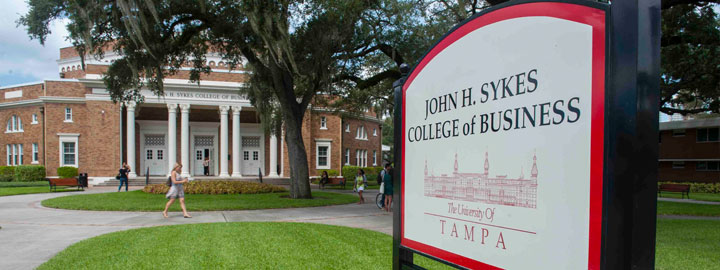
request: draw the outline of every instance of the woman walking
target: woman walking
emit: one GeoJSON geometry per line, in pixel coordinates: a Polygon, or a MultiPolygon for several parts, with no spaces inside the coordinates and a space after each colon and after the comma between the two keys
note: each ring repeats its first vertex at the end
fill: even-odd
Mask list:
{"type": "Polygon", "coordinates": [[[119,171],[119,178],[118,178],[120,182],[118,188],[118,192],[120,192],[124,182],[125,186],[126,193],[128,190],[128,173],[131,171],[129,165],[125,162],[124,161],[119,171]]]}
{"type": "Polygon", "coordinates": [[[180,163],[176,163],[171,172],[170,181],[171,179],[171,186],[169,190],[166,195],[169,200],[166,204],[163,214],[164,218],[168,218],[167,212],[169,207],[174,203],[176,199],[179,199],[184,218],[192,218],[187,212],[184,199],[184,195],[183,184],[188,182],[188,180],[183,178],[180,174],[182,166],[180,163]]]}
{"type": "Polygon", "coordinates": [[[364,199],[362,194],[366,186],[367,182],[367,180],[364,171],[361,169],[359,169],[355,180],[355,186],[359,196],[360,202],[359,200],[358,204],[364,204],[364,199]]]}

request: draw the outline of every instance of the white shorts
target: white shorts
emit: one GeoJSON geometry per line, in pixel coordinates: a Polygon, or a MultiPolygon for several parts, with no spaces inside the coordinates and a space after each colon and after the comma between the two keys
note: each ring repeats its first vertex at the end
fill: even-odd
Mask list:
{"type": "Polygon", "coordinates": [[[363,191],[364,190],[364,186],[361,186],[356,189],[359,191],[363,191]]]}

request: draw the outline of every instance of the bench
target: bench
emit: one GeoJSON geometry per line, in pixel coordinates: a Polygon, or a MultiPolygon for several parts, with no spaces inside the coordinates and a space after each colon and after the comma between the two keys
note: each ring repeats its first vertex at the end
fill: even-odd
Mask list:
{"type": "Polygon", "coordinates": [[[343,189],[345,189],[346,182],[344,178],[340,177],[330,177],[328,178],[329,182],[327,183],[319,183],[320,185],[320,189],[323,189],[325,185],[334,186],[342,186],[343,189]]]}
{"type": "Polygon", "coordinates": [[[57,191],[57,186],[74,186],[78,188],[78,190],[84,190],[83,186],[77,178],[60,178],[58,179],[48,179],[51,191],[57,191]]]}
{"type": "Polygon", "coordinates": [[[658,195],[662,198],[661,193],[662,191],[669,192],[680,192],[681,194],[681,198],[685,199],[683,198],[686,194],[689,200],[689,197],[690,185],[684,184],[661,184],[658,189],[658,195]]]}

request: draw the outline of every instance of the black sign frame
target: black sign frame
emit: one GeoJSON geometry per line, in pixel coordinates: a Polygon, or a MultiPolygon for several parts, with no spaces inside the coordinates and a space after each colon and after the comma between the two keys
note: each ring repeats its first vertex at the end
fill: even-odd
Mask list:
{"type": "MultiPolygon", "coordinates": [[[[658,147],[657,138],[659,122],[660,30],[661,4],[659,0],[637,0],[615,1],[610,4],[586,0],[559,0],[551,1],[522,0],[508,2],[491,7],[459,24],[446,34],[433,47],[467,22],[491,12],[517,5],[532,3],[569,3],[605,10],[605,90],[602,193],[602,212],[600,256],[598,263],[589,265],[587,269],[654,269],[658,163],[658,147]]],[[[402,213],[402,190],[394,194],[393,260],[393,269],[424,269],[412,262],[415,253],[460,269],[467,268],[401,245],[402,213]]],[[[402,120],[404,85],[410,70],[403,64],[401,71],[404,77],[393,84],[395,97],[394,142],[395,172],[393,176],[395,187],[402,188],[403,125],[402,120]]]]}

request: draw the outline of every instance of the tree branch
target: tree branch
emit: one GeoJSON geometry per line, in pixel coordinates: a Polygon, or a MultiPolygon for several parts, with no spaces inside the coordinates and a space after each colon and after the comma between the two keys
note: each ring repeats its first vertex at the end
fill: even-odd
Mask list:
{"type": "Polygon", "coordinates": [[[661,9],[663,9],[664,10],[674,6],[679,5],[689,4],[697,6],[704,6],[708,4],[709,3],[720,3],[720,0],[710,0],[706,1],[690,0],[663,0],[661,4],[661,9]]]}

